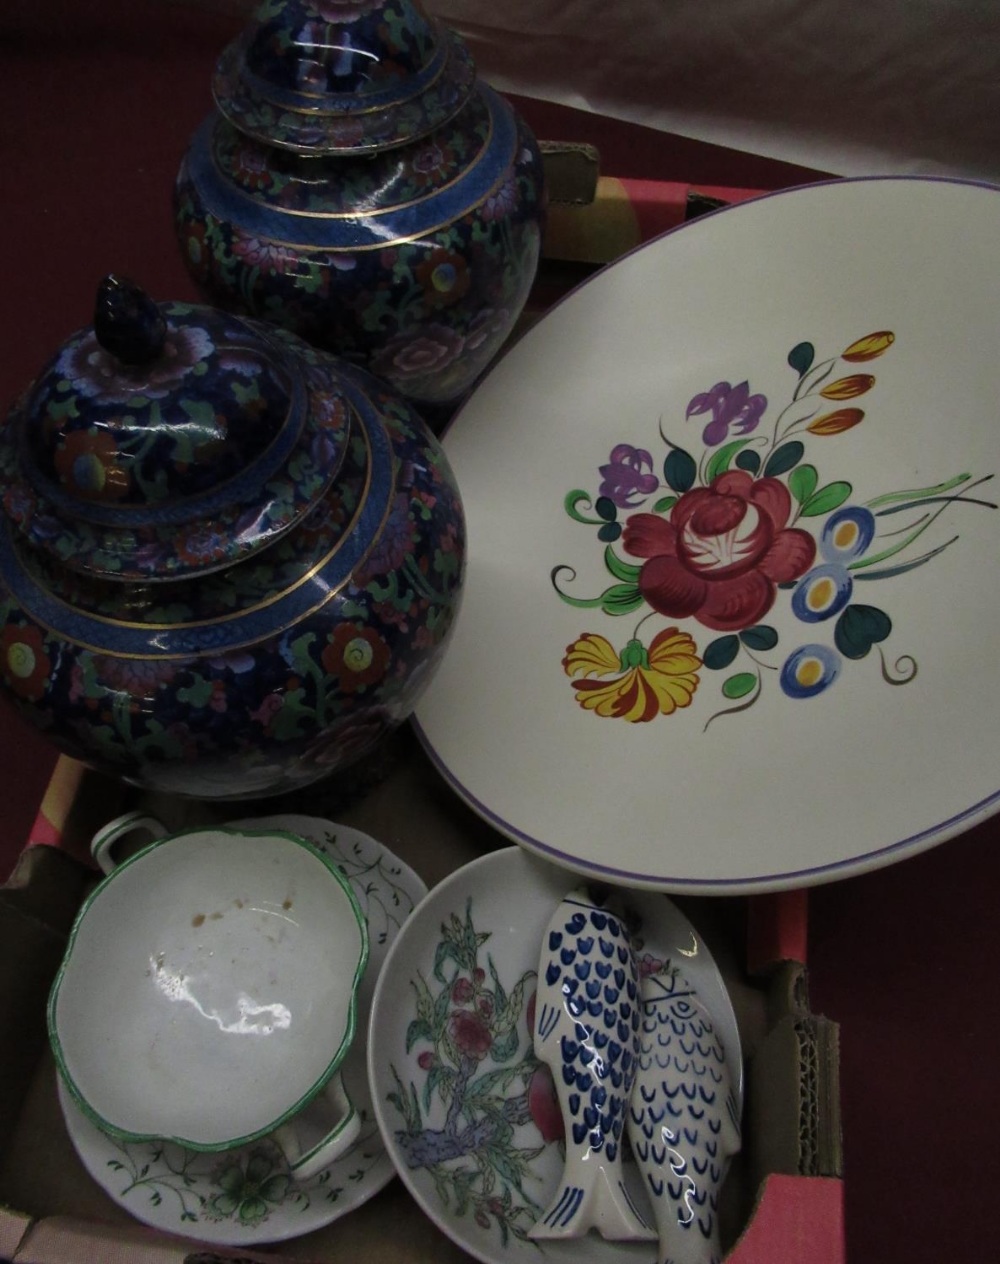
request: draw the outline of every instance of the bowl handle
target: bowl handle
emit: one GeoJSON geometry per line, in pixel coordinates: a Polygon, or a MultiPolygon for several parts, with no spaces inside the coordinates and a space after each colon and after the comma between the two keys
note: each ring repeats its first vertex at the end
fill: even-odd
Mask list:
{"type": "Polygon", "coordinates": [[[145,841],[149,842],[165,837],[168,832],[167,828],[156,818],[140,810],[134,810],[113,819],[95,833],[90,844],[91,855],[101,870],[106,874],[110,874],[117,866],[119,862],[112,854],[112,849],[121,841],[134,833],[145,833],[152,836],[145,841]]]}
{"type": "Polygon", "coordinates": [[[343,1154],[356,1140],[361,1130],[361,1117],[351,1102],[344,1087],[341,1074],[338,1070],[322,1091],[339,1120],[323,1139],[303,1153],[294,1120],[279,1127],[273,1135],[284,1152],[294,1178],[298,1181],[308,1180],[322,1171],[343,1154]]]}

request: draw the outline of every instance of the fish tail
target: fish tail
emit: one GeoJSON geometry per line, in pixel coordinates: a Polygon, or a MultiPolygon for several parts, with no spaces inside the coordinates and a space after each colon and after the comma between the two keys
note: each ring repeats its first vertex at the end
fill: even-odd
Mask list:
{"type": "Polygon", "coordinates": [[[529,1237],[536,1240],[580,1237],[592,1227],[606,1239],[626,1241],[655,1241],[657,1236],[633,1201],[622,1180],[609,1177],[605,1171],[598,1170],[586,1186],[567,1181],[529,1232],[529,1237]]]}

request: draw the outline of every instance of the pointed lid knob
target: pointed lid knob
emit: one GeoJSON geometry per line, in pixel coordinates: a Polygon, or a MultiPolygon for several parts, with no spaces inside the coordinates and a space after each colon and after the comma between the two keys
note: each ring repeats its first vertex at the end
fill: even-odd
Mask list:
{"type": "Polygon", "coordinates": [[[322,497],[338,470],[347,446],[351,411],[331,369],[319,371],[297,352],[299,339],[206,307],[180,303],[157,304],[135,284],[112,274],[98,288],[94,324],[72,334],[21,399],[0,431],[0,485],[7,483],[4,507],[26,538],[62,565],[112,579],[169,579],[228,566],[282,535],[322,497]]]}

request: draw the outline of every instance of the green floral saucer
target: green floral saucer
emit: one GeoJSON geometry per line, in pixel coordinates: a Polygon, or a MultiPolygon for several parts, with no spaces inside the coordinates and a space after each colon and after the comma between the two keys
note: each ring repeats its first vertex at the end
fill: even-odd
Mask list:
{"type": "Polygon", "coordinates": [[[164,1142],[122,1143],[106,1135],[85,1117],[59,1082],[59,1095],[67,1130],[83,1166],[113,1200],[138,1219],[155,1228],[207,1242],[234,1245],[280,1241],[319,1229],[362,1204],[386,1185],[395,1173],[377,1129],[365,1065],[368,1016],[376,982],[388,949],[415,905],[427,892],[421,879],[378,842],[357,830],[312,817],[281,814],[253,820],[253,827],[291,830],[328,854],[348,879],[368,919],[370,947],[369,964],[358,995],[357,1036],[343,1067],[344,1082],[363,1120],[360,1138],[342,1157],[309,1181],[295,1182],[279,1147],[267,1139],[221,1154],[199,1153],[164,1142]]]}

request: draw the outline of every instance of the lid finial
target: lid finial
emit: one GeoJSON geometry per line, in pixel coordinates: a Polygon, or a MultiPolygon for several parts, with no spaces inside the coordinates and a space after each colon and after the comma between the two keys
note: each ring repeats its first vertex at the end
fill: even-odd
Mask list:
{"type": "Polygon", "coordinates": [[[141,287],[126,278],[109,273],[100,283],[95,304],[94,328],[97,339],[101,346],[125,364],[136,365],[150,362],[159,356],[163,348],[166,332],[166,322],[158,306],[141,287]]]}

